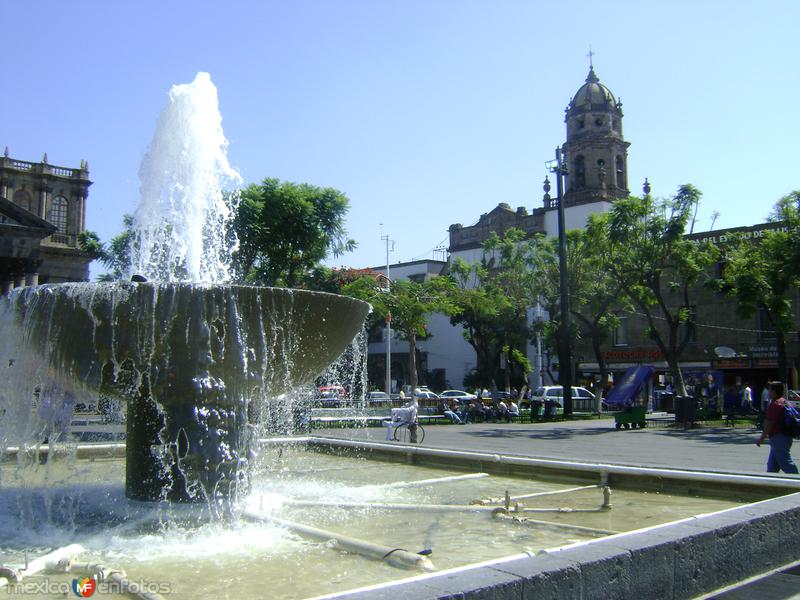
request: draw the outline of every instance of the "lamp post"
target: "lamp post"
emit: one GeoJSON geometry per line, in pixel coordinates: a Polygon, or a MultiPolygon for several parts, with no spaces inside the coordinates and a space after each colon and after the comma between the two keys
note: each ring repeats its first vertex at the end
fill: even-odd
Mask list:
{"type": "Polygon", "coordinates": [[[561,315],[559,353],[559,382],[562,387],[564,403],[564,415],[572,415],[572,370],[570,340],[569,336],[570,324],[568,279],[567,275],[566,242],[563,179],[568,173],[567,166],[562,159],[560,148],[555,149],[555,160],[546,163],[548,169],[556,176],[557,192],[558,227],[560,286],[560,311],[561,315]]]}
{"type": "MultiPolygon", "coordinates": [[[[391,393],[391,315],[388,314],[385,323],[385,339],[386,343],[385,362],[385,392],[389,397],[391,393]]],[[[393,251],[394,247],[394,241],[390,239],[388,234],[381,237],[381,240],[386,242],[386,291],[388,292],[391,285],[390,272],[390,264],[389,260],[390,244],[393,251]]]]}

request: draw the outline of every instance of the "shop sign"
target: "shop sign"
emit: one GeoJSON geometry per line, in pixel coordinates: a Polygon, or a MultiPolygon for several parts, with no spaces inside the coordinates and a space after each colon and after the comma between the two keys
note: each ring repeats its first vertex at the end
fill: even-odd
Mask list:
{"type": "Polygon", "coordinates": [[[619,350],[605,351],[601,353],[604,360],[611,362],[636,362],[660,360],[664,360],[664,354],[658,349],[621,349],[619,350]]]}
{"type": "Polygon", "coordinates": [[[746,369],[750,367],[749,361],[748,360],[736,358],[737,359],[719,359],[712,362],[714,368],[721,369],[746,369]]]}
{"type": "Polygon", "coordinates": [[[773,369],[778,367],[778,361],[771,359],[753,359],[753,368],[764,368],[764,369],[768,368],[773,369]]]}
{"type": "Polygon", "coordinates": [[[750,356],[754,358],[777,358],[778,354],[776,346],[768,345],[762,345],[760,346],[749,346],[749,352],[750,356]]]}

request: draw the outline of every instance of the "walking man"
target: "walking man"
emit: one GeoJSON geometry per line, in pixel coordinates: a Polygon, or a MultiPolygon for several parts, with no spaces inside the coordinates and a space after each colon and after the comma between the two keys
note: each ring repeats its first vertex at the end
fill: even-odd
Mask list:
{"type": "Polygon", "coordinates": [[[776,473],[782,470],[786,473],[798,474],[798,468],[794,463],[790,454],[792,443],[792,438],[783,432],[785,407],[784,388],[783,383],[775,381],[768,384],[769,395],[771,400],[765,416],[762,433],[756,443],[759,447],[764,441],[769,436],[770,450],[767,465],[767,472],[776,473]]]}

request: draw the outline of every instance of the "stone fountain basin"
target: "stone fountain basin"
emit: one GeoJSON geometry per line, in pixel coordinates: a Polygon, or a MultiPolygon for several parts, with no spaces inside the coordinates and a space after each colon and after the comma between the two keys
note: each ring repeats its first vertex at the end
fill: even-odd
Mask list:
{"type": "Polygon", "coordinates": [[[167,390],[184,382],[174,380],[174,372],[192,378],[200,376],[223,378],[228,389],[259,387],[274,396],[308,382],[336,359],[359,331],[370,309],[366,302],[326,293],[277,288],[224,285],[116,282],[91,284],[83,283],[48,285],[23,289],[5,299],[15,317],[16,334],[27,340],[30,348],[49,361],[49,366],[73,382],[110,393],[120,392],[108,370],[129,365],[140,373],[149,372],[152,386],[167,390]]]}
{"type": "MultiPolygon", "coordinates": [[[[202,501],[232,497],[247,485],[253,430],[262,423],[267,430],[290,429],[295,404],[279,396],[310,382],[339,356],[359,332],[370,309],[367,303],[347,297],[311,291],[259,287],[128,282],[124,283],[47,285],[19,290],[0,300],[0,320],[8,346],[0,352],[0,362],[8,362],[8,394],[64,412],[74,404],[76,395],[121,397],[127,404],[127,497],[142,500],[202,501]]],[[[31,410],[25,405],[15,417],[21,419],[31,410]]]]}

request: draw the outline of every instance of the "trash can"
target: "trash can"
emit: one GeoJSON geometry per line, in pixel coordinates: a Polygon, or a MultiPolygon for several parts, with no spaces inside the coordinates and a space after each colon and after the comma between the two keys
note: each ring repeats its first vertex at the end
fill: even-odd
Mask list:
{"type": "Polygon", "coordinates": [[[665,393],[660,396],[660,405],[658,409],[664,412],[675,412],[675,395],[671,393],[665,393]]]}
{"type": "Polygon", "coordinates": [[[531,411],[530,415],[531,423],[535,419],[539,419],[541,416],[541,412],[543,404],[540,400],[532,400],[530,406],[531,411]]]}
{"type": "Polygon", "coordinates": [[[691,396],[677,396],[675,407],[675,421],[683,423],[693,423],[696,419],[696,399],[691,396]]]}
{"type": "Polygon", "coordinates": [[[552,417],[555,413],[555,408],[554,410],[555,403],[550,400],[544,400],[544,418],[548,418],[552,417]]]}

